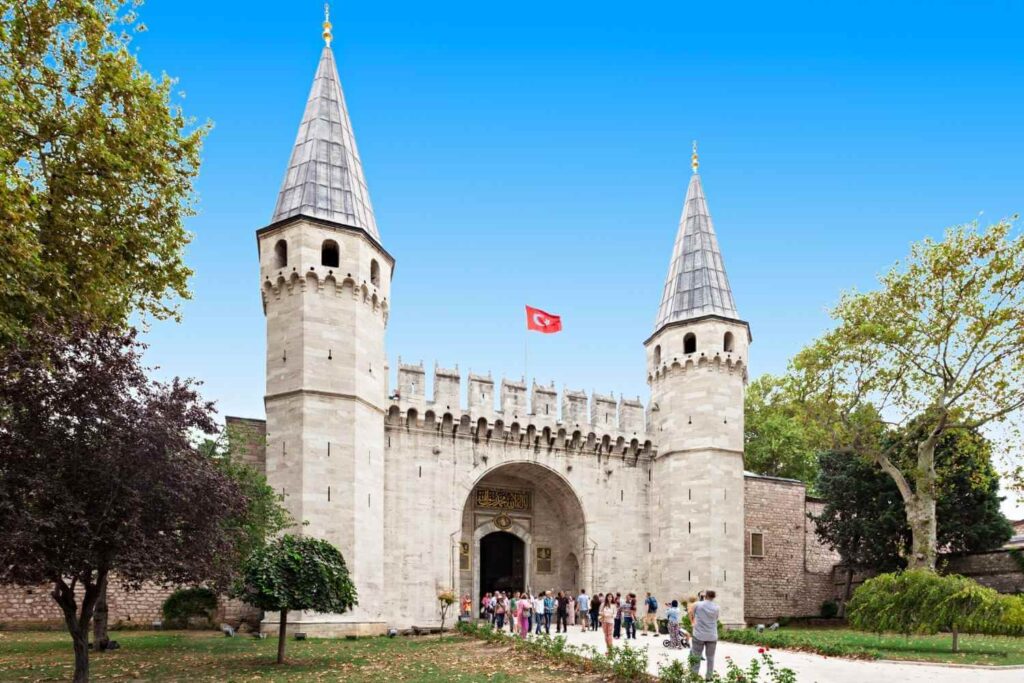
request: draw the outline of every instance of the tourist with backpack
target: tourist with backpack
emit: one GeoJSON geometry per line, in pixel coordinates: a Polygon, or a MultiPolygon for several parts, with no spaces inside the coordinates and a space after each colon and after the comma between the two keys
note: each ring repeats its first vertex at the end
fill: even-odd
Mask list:
{"type": "Polygon", "coordinates": [[[658,633],[657,617],[658,603],[657,599],[648,591],[644,602],[645,610],[643,617],[643,635],[646,635],[649,627],[657,637],[658,633]]]}

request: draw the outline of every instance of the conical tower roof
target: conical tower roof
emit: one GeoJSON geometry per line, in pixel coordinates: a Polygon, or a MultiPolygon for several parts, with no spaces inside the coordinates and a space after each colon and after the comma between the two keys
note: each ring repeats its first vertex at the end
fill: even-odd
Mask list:
{"type": "MultiPolygon", "coordinates": [[[[273,215],[272,222],[299,215],[323,219],[363,229],[376,240],[380,240],[367,186],[332,51],[328,43],[323,49],[302,120],[273,215]]],[[[329,40],[329,24],[325,28],[325,38],[329,40]]]]}
{"type": "Polygon", "coordinates": [[[655,332],[670,323],[708,315],[716,315],[732,319],[739,319],[721,255],[699,175],[696,171],[696,154],[693,175],[690,181],[655,326],[655,332]]]}

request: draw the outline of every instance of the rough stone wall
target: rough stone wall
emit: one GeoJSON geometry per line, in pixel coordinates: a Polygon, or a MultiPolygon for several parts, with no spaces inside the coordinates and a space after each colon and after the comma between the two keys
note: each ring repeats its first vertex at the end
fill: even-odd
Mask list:
{"type": "Polygon", "coordinates": [[[261,473],[266,475],[266,420],[226,416],[225,424],[231,439],[236,440],[231,446],[236,448],[241,460],[261,473]]]}
{"type": "MultiPolygon", "coordinates": [[[[3,585],[0,589],[0,623],[7,625],[30,624],[49,625],[63,627],[63,615],[50,594],[52,587],[46,585],[34,587],[3,585]]],[[[127,591],[112,582],[108,592],[109,624],[114,625],[122,624],[127,626],[150,627],[153,621],[162,619],[161,608],[164,601],[175,589],[171,587],[165,587],[154,584],[145,584],[139,591],[127,591]]],[[[79,601],[83,593],[80,589],[78,593],[79,601]]]]}
{"type": "MultiPolygon", "coordinates": [[[[1024,593],[1024,569],[1011,554],[1011,549],[1004,548],[992,551],[963,555],[954,555],[940,556],[937,563],[940,572],[950,574],[960,574],[968,577],[983,585],[1004,593],[1024,593]]],[[[847,576],[844,566],[836,565],[833,578],[837,596],[844,593],[847,576]]],[[[851,586],[851,592],[855,590],[868,579],[876,574],[870,572],[855,572],[851,586]]]]}
{"type": "MultiPolygon", "coordinates": [[[[0,625],[16,628],[22,626],[64,628],[63,615],[50,594],[52,587],[44,585],[32,587],[5,585],[0,587],[0,625]]],[[[175,588],[151,583],[144,584],[139,590],[127,591],[115,582],[111,583],[108,592],[109,622],[113,628],[127,627],[150,628],[154,621],[162,620],[162,604],[174,592],[175,588]]],[[[222,596],[219,601],[218,611],[214,621],[230,623],[235,626],[244,621],[254,624],[258,622],[260,614],[259,610],[242,602],[222,596]]],[[[83,592],[79,587],[77,595],[80,602],[83,592]]]]}
{"type": "Polygon", "coordinates": [[[981,584],[1003,593],[1024,593],[1024,568],[1011,554],[1010,550],[1003,549],[988,552],[946,557],[938,562],[943,572],[960,574],[972,578],[981,584]]]}
{"type": "Polygon", "coordinates": [[[836,589],[833,578],[833,567],[839,560],[838,555],[819,543],[806,513],[820,511],[822,502],[807,499],[805,486],[801,482],[748,475],[745,480],[745,615],[748,623],[771,622],[781,617],[818,616],[823,601],[834,598],[836,589]],[[751,532],[763,533],[764,557],[751,556],[751,532]]]}

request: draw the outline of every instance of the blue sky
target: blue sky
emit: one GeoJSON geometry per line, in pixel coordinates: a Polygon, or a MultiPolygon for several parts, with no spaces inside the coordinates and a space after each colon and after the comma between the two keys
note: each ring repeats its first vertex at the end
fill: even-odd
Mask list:
{"type": "MultiPolygon", "coordinates": [[[[699,139],[704,184],[739,311],[752,327],[751,372],[780,372],[790,356],[828,326],[825,310],[845,288],[870,288],[876,275],[907,253],[909,243],[974,218],[991,221],[1024,209],[1024,48],[1018,39],[1024,8],[1007,2],[713,3],[522,2],[354,3],[333,6],[334,46],[384,245],[397,258],[388,339],[389,357],[513,377],[523,375],[524,303],[563,315],[565,333],[530,336],[530,375],[572,388],[646,396],[642,342],[651,332],[689,175],[690,142],[699,139]]],[[[322,3],[152,1],[140,10],[149,30],[135,40],[144,68],[178,77],[187,113],[216,124],[203,152],[200,215],[190,221],[194,300],[183,305],[184,321],[154,324],[148,358],[164,374],[195,376],[224,413],[262,417],[264,321],[260,306],[254,231],[269,220],[322,44],[322,3]]]]}

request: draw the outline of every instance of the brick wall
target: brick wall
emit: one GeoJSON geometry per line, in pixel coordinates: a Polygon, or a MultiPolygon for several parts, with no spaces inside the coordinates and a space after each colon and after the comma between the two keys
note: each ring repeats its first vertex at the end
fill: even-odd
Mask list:
{"type": "MultiPolygon", "coordinates": [[[[63,615],[50,594],[51,586],[28,587],[9,585],[0,585],[0,627],[48,627],[63,628],[63,615]]],[[[127,591],[115,584],[111,584],[108,593],[109,623],[113,626],[150,628],[153,622],[162,619],[162,604],[175,589],[154,584],[145,584],[138,591],[127,591]]],[[[215,621],[228,623],[237,626],[242,620],[258,625],[260,612],[246,603],[221,597],[215,621]]],[[[78,595],[79,602],[83,593],[80,589],[78,595]]]]}
{"type": "MultiPolygon", "coordinates": [[[[0,623],[8,626],[20,624],[63,625],[62,613],[50,594],[51,586],[26,587],[3,584],[0,588],[0,623]]],[[[149,627],[153,621],[161,619],[161,608],[164,601],[175,589],[146,583],[139,591],[126,591],[112,584],[108,591],[109,624],[113,625],[122,622],[128,626],[149,627]]],[[[80,601],[82,592],[78,591],[80,601]]]]}
{"type": "MultiPolygon", "coordinates": [[[[943,573],[958,574],[971,578],[980,584],[1003,593],[1024,593],[1024,570],[1008,549],[1001,549],[992,551],[963,555],[949,556],[940,556],[938,563],[939,570],[943,573]]],[[[845,590],[846,572],[843,567],[836,567],[834,582],[839,593],[845,590]]],[[[857,572],[854,577],[851,590],[855,589],[874,574],[869,572],[857,572]]]]}
{"type": "Polygon", "coordinates": [[[745,616],[747,623],[772,622],[781,617],[817,616],[820,612],[821,603],[835,597],[832,568],[840,558],[818,542],[806,513],[819,511],[823,503],[807,498],[805,486],[797,481],[747,475],[745,481],[745,616]],[[764,557],[751,556],[751,532],[763,533],[764,557]]]}
{"type": "Polygon", "coordinates": [[[232,440],[238,439],[231,447],[237,447],[241,460],[251,466],[262,474],[266,474],[266,420],[225,416],[225,425],[232,440]]]}

